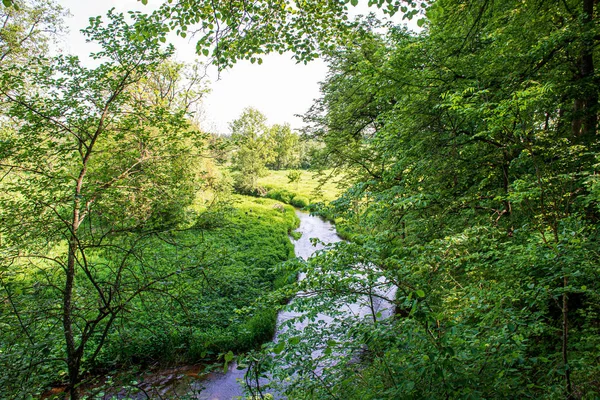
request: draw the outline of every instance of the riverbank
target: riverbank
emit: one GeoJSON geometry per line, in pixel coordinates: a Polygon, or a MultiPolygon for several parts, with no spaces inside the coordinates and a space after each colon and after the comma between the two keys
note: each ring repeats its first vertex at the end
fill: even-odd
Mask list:
{"type": "MultiPolygon", "coordinates": [[[[198,377],[210,372],[212,368],[223,369],[216,362],[231,354],[251,350],[273,337],[277,312],[256,302],[260,297],[274,290],[288,279],[275,270],[275,266],[295,255],[288,234],[299,224],[293,208],[272,200],[235,196],[232,208],[224,209],[193,227],[176,232],[169,236],[152,238],[144,246],[145,258],[153,260],[153,268],[177,268],[176,273],[160,284],[156,290],[145,293],[131,303],[126,314],[105,337],[106,344],[93,362],[86,364],[87,374],[83,385],[92,398],[102,398],[107,394],[130,397],[136,392],[141,395],[150,388],[142,386],[141,382],[152,380],[160,385],[176,381],[179,374],[198,377]],[[193,372],[178,370],[181,365],[193,365],[193,372]],[[164,377],[160,371],[168,371],[164,377]]],[[[45,372],[46,384],[53,381],[54,392],[41,382],[36,397],[61,398],[61,381],[66,374],[61,365],[57,363],[55,370],[45,372]]],[[[59,351],[62,340],[57,336],[53,341],[59,351]]],[[[156,273],[144,265],[136,265],[148,273],[156,273]]]]}

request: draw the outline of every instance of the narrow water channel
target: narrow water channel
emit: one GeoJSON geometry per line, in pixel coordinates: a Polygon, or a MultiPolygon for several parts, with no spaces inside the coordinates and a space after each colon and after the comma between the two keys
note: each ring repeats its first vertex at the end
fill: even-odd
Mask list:
{"type": "MultiPolygon", "coordinates": [[[[300,220],[300,225],[297,231],[303,235],[297,240],[291,240],[295,248],[295,255],[305,260],[312,256],[315,252],[325,247],[325,245],[337,242],[343,240],[338,236],[333,224],[320,218],[301,211],[295,211],[300,220]],[[321,241],[315,245],[310,241],[313,237],[321,241]]],[[[243,395],[243,390],[238,381],[244,378],[245,370],[237,370],[234,364],[226,374],[218,372],[209,374],[201,383],[203,388],[197,398],[204,400],[230,400],[235,397],[243,395]]],[[[283,311],[278,314],[277,327],[281,326],[282,322],[296,315],[295,313],[283,311]]]]}

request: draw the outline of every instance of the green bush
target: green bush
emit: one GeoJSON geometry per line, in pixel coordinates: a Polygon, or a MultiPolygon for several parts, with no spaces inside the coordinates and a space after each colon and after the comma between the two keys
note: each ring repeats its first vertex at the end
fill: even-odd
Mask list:
{"type": "Polygon", "coordinates": [[[286,203],[299,208],[304,208],[309,206],[310,202],[306,197],[298,195],[296,193],[289,191],[285,189],[272,189],[267,192],[266,197],[286,203]]]}
{"type": "Polygon", "coordinates": [[[308,206],[309,204],[309,200],[306,198],[302,196],[297,196],[293,198],[292,198],[290,202],[290,204],[296,207],[300,208],[304,208],[308,206]]]}
{"type": "Polygon", "coordinates": [[[267,191],[266,197],[276,200],[280,201],[287,204],[291,204],[292,199],[295,197],[295,193],[289,191],[285,189],[275,189],[268,192],[267,191]]]}

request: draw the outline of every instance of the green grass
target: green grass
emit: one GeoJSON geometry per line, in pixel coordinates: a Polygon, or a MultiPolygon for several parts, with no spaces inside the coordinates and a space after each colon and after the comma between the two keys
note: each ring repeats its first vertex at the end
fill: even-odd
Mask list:
{"type": "MultiPolygon", "coordinates": [[[[280,200],[296,206],[303,207],[292,203],[292,201],[285,201],[287,197],[291,194],[293,198],[298,197],[305,198],[309,205],[319,202],[329,202],[337,198],[342,191],[338,186],[341,177],[332,176],[322,186],[319,180],[323,177],[315,176],[315,173],[310,171],[301,171],[301,180],[297,183],[290,183],[287,177],[289,170],[282,170],[280,171],[269,171],[268,175],[259,179],[258,184],[266,189],[268,198],[270,192],[279,191],[287,191],[280,200]]],[[[328,176],[331,171],[326,171],[324,176],[328,176]]]]}
{"type": "MultiPolygon", "coordinates": [[[[155,298],[143,313],[146,320],[136,321],[129,328],[129,340],[123,340],[123,332],[106,353],[107,360],[113,363],[117,360],[129,362],[196,362],[231,350],[235,352],[248,350],[271,338],[275,329],[276,313],[272,310],[265,309],[256,301],[263,295],[274,289],[274,281],[282,278],[275,273],[273,267],[294,256],[293,246],[287,236],[299,223],[292,207],[288,206],[282,208],[279,202],[269,199],[234,196],[234,209],[221,215],[220,227],[204,230],[195,230],[179,233],[178,240],[185,244],[201,241],[198,251],[202,252],[202,261],[207,266],[190,276],[182,276],[173,283],[173,289],[183,307],[165,298],[155,298]],[[145,329],[150,323],[153,329],[145,329]]],[[[169,250],[157,242],[154,250],[157,254],[169,250]]]]}
{"type": "MultiPolygon", "coordinates": [[[[111,371],[125,369],[133,365],[171,365],[179,363],[209,362],[227,351],[240,352],[253,349],[273,337],[276,321],[276,311],[272,304],[262,304],[261,298],[295,277],[278,272],[275,267],[295,255],[288,234],[300,224],[293,208],[270,199],[233,196],[233,207],[222,209],[213,217],[207,217],[194,227],[143,240],[123,275],[122,284],[137,287],[143,279],[150,281],[156,277],[175,272],[129,303],[109,333],[104,347],[94,364],[84,361],[85,369],[111,371]]],[[[33,270],[15,264],[6,275],[14,276],[10,288],[20,295],[14,298],[18,306],[33,315],[43,315],[49,306],[56,310],[38,325],[27,321],[32,328],[32,340],[45,346],[34,354],[25,335],[19,335],[18,320],[10,312],[10,303],[0,303],[0,354],[0,365],[7,370],[6,379],[13,375],[8,372],[13,364],[16,378],[25,362],[34,363],[43,359],[64,357],[64,346],[58,317],[61,300],[58,291],[37,288],[38,274],[60,287],[64,273],[51,265],[33,270]]],[[[35,382],[30,380],[28,390],[39,393],[49,383],[64,380],[66,373],[64,362],[42,364],[34,370],[35,382]]],[[[90,259],[98,274],[112,280],[110,265],[117,263],[120,257],[112,251],[90,253],[90,259]]],[[[80,270],[77,277],[77,305],[91,304],[90,315],[94,314],[94,289],[80,270]]],[[[115,246],[134,240],[136,233],[115,240],[115,246]]],[[[11,387],[0,388],[0,396],[12,397],[11,387]]],[[[89,349],[100,338],[93,337],[89,349]]],[[[65,252],[60,245],[55,250],[59,253],[65,252]]]]}

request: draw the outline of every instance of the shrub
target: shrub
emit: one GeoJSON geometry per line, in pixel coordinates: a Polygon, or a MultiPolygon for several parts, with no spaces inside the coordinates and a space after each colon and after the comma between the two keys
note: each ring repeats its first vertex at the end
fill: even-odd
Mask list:
{"type": "Polygon", "coordinates": [[[291,183],[296,183],[297,186],[300,181],[302,176],[302,172],[298,170],[292,170],[287,173],[288,182],[291,183]]]}
{"type": "Polygon", "coordinates": [[[269,191],[266,195],[266,197],[276,200],[280,201],[287,204],[291,204],[292,199],[295,197],[295,193],[293,193],[287,190],[283,189],[276,189],[269,191]]]}
{"type": "Polygon", "coordinates": [[[309,200],[306,198],[302,196],[297,196],[293,198],[292,198],[290,202],[290,204],[296,207],[300,208],[304,208],[308,206],[309,204],[309,200]]]}

